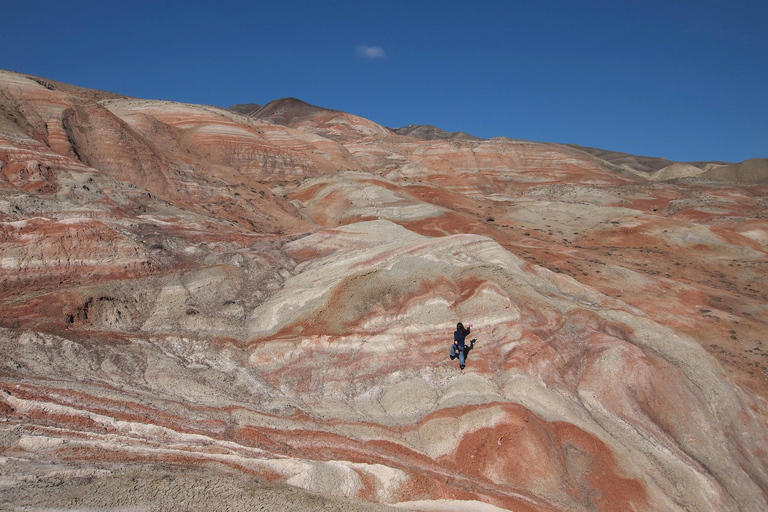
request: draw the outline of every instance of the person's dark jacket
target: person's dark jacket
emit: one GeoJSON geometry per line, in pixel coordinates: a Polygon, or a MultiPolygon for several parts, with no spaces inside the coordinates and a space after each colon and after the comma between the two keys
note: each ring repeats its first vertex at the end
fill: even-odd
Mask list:
{"type": "Polygon", "coordinates": [[[472,327],[467,327],[465,332],[463,333],[457,329],[454,333],[454,344],[457,344],[460,349],[463,349],[465,345],[465,339],[470,333],[472,327]]]}

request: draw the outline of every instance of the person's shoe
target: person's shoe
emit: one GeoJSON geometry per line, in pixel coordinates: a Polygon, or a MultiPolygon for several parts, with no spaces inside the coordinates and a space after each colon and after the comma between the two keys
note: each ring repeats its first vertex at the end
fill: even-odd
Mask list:
{"type": "Polygon", "coordinates": [[[456,356],[450,356],[451,361],[452,360],[456,359],[456,356]]]}
{"type": "Polygon", "coordinates": [[[465,365],[460,365],[460,369],[463,370],[465,367],[465,365]]]}

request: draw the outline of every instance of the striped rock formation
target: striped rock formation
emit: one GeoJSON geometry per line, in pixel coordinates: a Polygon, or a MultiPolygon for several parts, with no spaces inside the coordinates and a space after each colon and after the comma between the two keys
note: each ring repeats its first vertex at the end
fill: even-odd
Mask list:
{"type": "Polygon", "coordinates": [[[0,508],[7,509],[275,510],[576,511],[670,510],[761,511],[768,505],[768,307],[768,187],[710,180],[650,181],[578,148],[513,140],[423,139],[402,135],[359,117],[286,99],[240,113],[212,107],[133,99],[10,72],[0,72],[0,508]],[[455,322],[474,321],[466,370],[447,357],[455,322]]]}

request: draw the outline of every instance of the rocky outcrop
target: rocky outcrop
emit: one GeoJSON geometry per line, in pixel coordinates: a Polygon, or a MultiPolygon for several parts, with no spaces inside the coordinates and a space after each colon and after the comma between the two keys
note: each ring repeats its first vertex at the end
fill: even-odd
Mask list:
{"type": "Polygon", "coordinates": [[[762,511],[768,495],[768,351],[763,338],[768,326],[768,228],[765,187],[709,180],[650,181],[576,148],[508,139],[432,140],[398,134],[356,116],[288,100],[251,112],[120,97],[8,72],[0,72],[0,333],[0,509],[131,508],[164,510],[172,506],[246,510],[256,500],[268,510],[350,510],[607,511],[640,510],[762,511]],[[474,321],[465,370],[447,357],[453,331],[457,321],[474,321]]]}

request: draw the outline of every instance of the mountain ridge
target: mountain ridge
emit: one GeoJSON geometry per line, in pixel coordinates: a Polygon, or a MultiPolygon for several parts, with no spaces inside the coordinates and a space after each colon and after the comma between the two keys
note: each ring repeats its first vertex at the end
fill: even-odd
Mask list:
{"type": "MultiPolygon", "coordinates": [[[[313,105],[296,98],[284,98],[274,100],[263,106],[256,104],[232,105],[226,109],[260,119],[265,119],[284,125],[289,126],[298,119],[318,114],[347,113],[313,105]]],[[[729,165],[729,162],[715,161],[676,162],[660,157],[640,156],[622,152],[588,147],[575,144],[564,144],[554,143],[577,149],[597,157],[611,164],[639,172],[649,177],[663,168],[676,163],[684,163],[704,170],[713,165],[729,165]]],[[[411,124],[400,128],[387,128],[392,132],[396,134],[428,140],[454,140],[477,141],[487,140],[461,131],[453,132],[448,132],[438,127],[427,124],[411,124]]]]}

